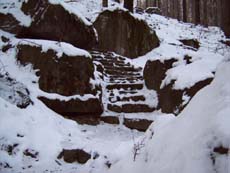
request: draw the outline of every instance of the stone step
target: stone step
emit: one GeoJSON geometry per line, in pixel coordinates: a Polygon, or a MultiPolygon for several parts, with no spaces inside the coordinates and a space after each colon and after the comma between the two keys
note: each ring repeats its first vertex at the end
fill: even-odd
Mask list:
{"type": "Polygon", "coordinates": [[[127,71],[112,69],[114,70],[111,69],[107,70],[109,69],[105,69],[104,72],[105,73],[109,75],[119,75],[132,76],[133,75],[134,76],[138,76],[136,75],[141,76],[141,73],[131,71],[127,71]]]}
{"type": "Polygon", "coordinates": [[[123,81],[126,80],[124,81],[135,80],[143,80],[143,77],[140,75],[129,74],[123,75],[125,74],[115,75],[116,74],[112,75],[106,74],[104,72],[104,76],[110,79],[119,80],[123,81]]]}
{"type": "Polygon", "coordinates": [[[135,129],[139,131],[145,132],[148,128],[153,122],[152,120],[142,119],[136,119],[124,118],[124,122],[123,123],[127,128],[131,129],[135,129]]]}
{"type": "Polygon", "coordinates": [[[142,68],[136,68],[133,66],[104,66],[105,69],[108,70],[124,71],[131,72],[140,72],[141,74],[142,68]]]}
{"type": "Polygon", "coordinates": [[[106,87],[106,89],[111,90],[116,89],[120,90],[118,89],[134,90],[141,90],[143,88],[143,84],[142,83],[140,84],[108,84],[106,87]]]}
{"type": "Polygon", "coordinates": [[[132,113],[147,112],[152,112],[156,109],[155,108],[151,108],[151,107],[145,104],[126,104],[120,105],[112,104],[108,104],[107,107],[108,110],[119,113],[132,113]]]}
{"type": "Polygon", "coordinates": [[[127,96],[123,97],[117,96],[113,97],[115,96],[111,96],[110,95],[109,100],[111,103],[122,102],[127,102],[132,101],[136,102],[141,101],[145,101],[145,97],[142,95],[138,95],[134,96],[130,96],[126,97],[127,96]]]}

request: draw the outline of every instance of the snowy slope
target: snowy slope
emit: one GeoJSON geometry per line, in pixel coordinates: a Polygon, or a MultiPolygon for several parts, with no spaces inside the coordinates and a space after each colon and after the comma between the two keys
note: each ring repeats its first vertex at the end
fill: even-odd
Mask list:
{"type": "MultiPolygon", "coordinates": [[[[163,115],[158,111],[155,122],[146,134],[130,130],[122,126],[115,126],[103,124],[93,127],[85,125],[79,125],[72,121],[65,119],[47,108],[43,103],[38,100],[36,96],[48,94],[40,90],[37,83],[38,79],[30,65],[21,68],[17,63],[15,57],[16,53],[14,49],[10,49],[5,53],[0,50],[0,69],[5,71],[28,88],[31,99],[34,104],[25,109],[20,109],[0,97],[0,172],[48,172],[63,172],[67,173],[76,172],[88,172],[99,173],[108,171],[106,164],[112,163],[112,172],[153,172],[157,172],[210,173],[214,172],[214,168],[218,170],[224,168],[218,172],[228,173],[230,156],[222,156],[218,157],[216,166],[213,166],[209,156],[214,146],[222,144],[229,148],[230,141],[229,136],[230,129],[227,123],[230,119],[226,115],[230,113],[229,107],[230,85],[226,79],[230,74],[230,63],[226,62],[220,67],[213,84],[198,94],[180,116],[176,118],[170,115],[163,115]],[[57,156],[63,148],[72,149],[80,148],[92,154],[99,153],[99,158],[95,160],[91,159],[84,165],[76,164],[68,164],[61,160],[61,166],[56,162],[57,156]],[[133,153],[132,149],[135,143],[143,144],[146,146],[141,148],[141,152],[133,163],[133,153]],[[38,159],[27,157],[22,153],[28,149],[34,153],[38,152],[38,159]],[[8,146],[14,146],[12,154],[8,154],[8,146]]],[[[144,20],[155,30],[161,41],[160,47],[137,59],[130,61],[130,63],[143,67],[148,60],[176,58],[179,60],[168,73],[162,85],[165,85],[176,78],[175,88],[180,89],[193,85],[197,81],[210,77],[215,77],[214,72],[230,48],[219,42],[226,39],[222,32],[217,27],[205,28],[183,23],[157,15],[135,14],[136,18],[144,20]],[[202,44],[197,51],[185,48],[179,40],[187,38],[195,38],[202,44]],[[183,59],[184,55],[191,55],[193,63],[186,65],[183,59]]],[[[89,24],[95,20],[102,8],[101,1],[89,0],[78,0],[74,2],[49,0],[54,3],[59,3],[64,6],[72,13],[82,16],[82,20],[89,24]]],[[[10,3],[6,0],[0,2],[0,10],[4,14],[11,13],[25,26],[30,25],[31,19],[20,11],[21,2],[14,0],[10,3]],[[5,9],[1,3],[8,4],[5,9]],[[15,6],[11,5],[15,2],[15,6]]],[[[36,42],[43,45],[45,44],[57,50],[60,54],[64,53],[68,54],[77,53],[88,55],[88,53],[65,43],[60,44],[40,40],[36,42]]],[[[0,36],[8,37],[15,44],[18,40],[11,34],[0,31],[0,36]]],[[[121,7],[110,0],[111,10],[121,7]]],[[[0,49],[7,44],[0,41],[0,49]]],[[[60,97],[50,93],[49,97],[60,97]]],[[[44,51],[48,48],[44,46],[44,51]]]]}
{"type": "Polygon", "coordinates": [[[145,136],[141,146],[135,161],[133,151],[130,151],[125,158],[112,168],[111,172],[121,172],[128,173],[126,172],[138,173],[143,172],[148,173],[152,172],[163,173],[176,173],[180,172],[187,173],[216,173],[214,172],[223,173],[230,172],[230,155],[214,153],[214,148],[219,147],[230,148],[230,116],[230,81],[225,78],[230,75],[230,57],[219,66],[213,83],[200,91],[191,101],[182,113],[176,118],[162,124],[162,121],[156,121],[149,130],[145,136]]]}

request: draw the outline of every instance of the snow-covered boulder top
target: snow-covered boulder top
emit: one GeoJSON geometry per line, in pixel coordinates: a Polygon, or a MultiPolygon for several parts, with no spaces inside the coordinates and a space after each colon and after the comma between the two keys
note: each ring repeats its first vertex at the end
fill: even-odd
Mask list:
{"type": "Polygon", "coordinates": [[[40,47],[42,51],[43,52],[47,52],[48,50],[52,50],[56,52],[56,56],[59,58],[63,56],[63,54],[64,54],[68,56],[74,57],[83,56],[87,58],[92,58],[89,52],[85,50],[75,47],[72,45],[68,43],[63,42],[51,41],[47,40],[29,39],[17,39],[13,40],[13,43],[17,45],[28,45],[34,47],[40,47]]]}
{"type": "Polygon", "coordinates": [[[16,34],[16,36],[21,38],[42,39],[60,41],[68,42],[78,47],[85,49],[91,49],[96,42],[96,34],[94,29],[90,22],[89,22],[76,10],[72,6],[66,2],[57,0],[55,1],[43,0],[39,1],[35,0],[19,1],[21,2],[15,1],[11,3],[4,1],[0,5],[1,10],[0,15],[0,29],[16,34]]]}

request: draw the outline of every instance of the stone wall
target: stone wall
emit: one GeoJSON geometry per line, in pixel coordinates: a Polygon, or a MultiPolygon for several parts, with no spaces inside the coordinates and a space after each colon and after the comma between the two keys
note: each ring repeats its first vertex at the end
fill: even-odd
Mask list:
{"type": "Polygon", "coordinates": [[[230,11],[229,9],[230,5],[230,1],[228,0],[138,0],[137,6],[144,8],[151,6],[155,6],[159,7],[162,11],[163,15],[179,19],[180,20],[197,24],[202,24],[206,26],[220,26],[224,31],[227,36],[230,36],[230,11]]]}

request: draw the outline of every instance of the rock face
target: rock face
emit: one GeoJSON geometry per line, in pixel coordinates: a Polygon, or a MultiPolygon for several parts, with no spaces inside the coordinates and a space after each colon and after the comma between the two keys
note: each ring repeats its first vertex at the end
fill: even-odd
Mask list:
{"type": "Polygon", "coordinates": [[[1,74],[0,72],[0,97],[1,97],[11,103],[15,105],[20,108],[25,108],[32,103],[29,96],[29,92],[27,88],[22,84],[18,82],[14,79],[12,78],[7,74],[1,74]]]}
{"type": "Polygon", "coordinates": [[[99,123],[99,119],[101,114],[103,113],[103,109],[100,100],[97,98],[91,98],[87,100],[73,99],[66,101],[61,100],[57,99],[51,99],[44,97],[40,97],[38,98],[42,101],[51,109],[67,118],[74,120],[81,124],[88,124],[95,125],[99,123]]]}
{"type": "Polygon", "coordinates": [[[42,51],[42,47],[38,45],[31,45],[32,43],[28,44],[20,44],[17,46],[18,50],[17,59],[21,64],[25,65],[29,63],[33,65],[33,68],[39,70],[36,74],[40,77],[39,80],[39,87],[44,91],[50,93],[56,93],[65,96],[74,96],[78,94],[79,98],[68,99],[66,100],[41,97],[40,98],[47,106],[56,112],[62,115],[72,119],[77,120],[77,116],[83,116],[84,114],[85,119],[93,117],[99,117],[103,111],[100,99],[98,95],[101,91],[99,86],[94,87],[94,90],[89,80],[94,78],[94,66],[92,62],[92,59],[83,55],[68,55],[63,53],[61,57],[57,57],[57,53],[55,49],[51,49],[51,48],[46,51],[42,51]],[[90,97],[84,98],[85,93],[91,96],[90,97]]]}
{"type": "Polygon", "coordinates": [[[183,89],[184,90],[177,90],[173,88],[174,82],[176,81],[173,81],[169,84],[165,86],[162,88],[160,87],[163,80],[166,76],[166,72],[171,68],[172,68],[173,63],[177,61],[176,59],[172,58],[173,59],[166,60],[162,62],[158,60],[152,61],[148,61],[146,64],[144,71],[144,76],[146,87],[151,90],[155,90],[157,93],[159,102],[158,103],[158,108],[159,110],[160,108],[163,113],[170,113],[179,114],[188,103],[188,102],[184,103],[183,95],[189,96],[189,100],[190,99],[201,89],[212,82],[212,78],[209,78],[205,80],[195,83],[192,87],[183,89]]]}
{"type": "Polygon", "coordinates": [[[91,59],[83,56],[69,56],[63,53],[62,57],[58,58],[56,54],[55,50],[50,49],[46,52],[43,52],[41,47],[26,45],[18,45],[18,51],[17,58],[20,63],[24,65],[29,64],[27,63],[32,63],[34,69],[39,69],[38,73],[39,79],[39,87],[44,91],[51,93],[57,93],[65,96],[69,96],[79,94],[81,95],[95,92],[91,90],[92,87],[90,83],[90,78],[94,78],[94,67],[91,59]]]}
{"type": "Polygon", "coordinates": [[[96,42],[96,38],[94,30],[92,26],[85,24],[85,22],[77,16],[67,11],[63,6],[56,4],[51,4],[46,0],[39,0],[41,1],[33,0],[29,0],[28,2],[24,2],[22,6],[22,10],[26,15],[30,15],[33,19],[31,26],[27,28],[25,27],[18,33],[18,37],[26,38],[41,39],[53,40],[58,41],[62,41],[70,43],[80,48],[87,49],[91,49],[96,42]]]}
{"type": "Polygon", "coordinates": [[[93,24],[96,29],[98,33],[98,37],[99,41],[98,46],[97,44],[96,49],[104,51],[112,51],[124,56],[131,58],[135,58],[139,56],[143,55],[154,48],[159,46],[159,41],[154,31],[151,30],[145,22],[134,18],[129,12],[121,10],[109,11],[108,10],[101,13],[93,24]]]}

